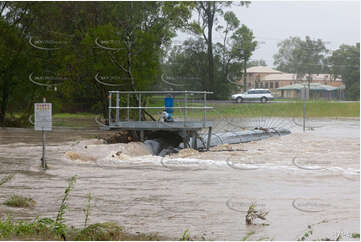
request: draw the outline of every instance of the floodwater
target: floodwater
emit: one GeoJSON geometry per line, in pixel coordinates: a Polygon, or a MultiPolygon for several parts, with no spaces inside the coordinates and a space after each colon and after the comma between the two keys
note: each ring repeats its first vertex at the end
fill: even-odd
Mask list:
{"type": "Polygon", "coordinates": [[[0,187],[0,215],[9,214],[16,218],[29,219],[48,216],[55,218],[69,178],[77,174],[77,182],[69,200],[69,209],[65,215],[66,223],[75,226],[83,226],[85,217],[83,210],[87,205],[87,194],[92,193],[90,223],[113,221],[123,226],[130,232],[157,232],[162,235],[177,239],[188,229],[191,235],[199,238],[203,237],[210,240],[239,240],[250,232],[255,232],[249,239],[295,240],[301,237],[307,229],[307,225],[312,225],[313,234],[310,239],[335,238],[341,233],[343,240],[352,240],[351,233],[360,233],[360,125],[359,119],[320,119],[313,122],[314,128],[303,133],[301,127],[293,126],[291,134],[248,143],[228,145],[220,145],[209,152],[199,152],[187,149],[172,156],[163,158],[151,155],[142,143],[116,144],[107,145],[93,138],[106,131],[69,130],[62,129],[47,133],[47,144],[46,153],[49,169],[45,171],[40,170],[41,144],[41,133],[28,129],[0,129],[0,179],[8,174],[14,174],[14,178],[0,187]],[[36,202],[34,209],[10,208],[1,204],[12,194],[16,194],[32,197],[36,202]],[[267,220],[256,220],[257,225],[246,225],[245,220],[246,211],[252,202],[256,202],[257,208],[268,211],[267,220]]]}

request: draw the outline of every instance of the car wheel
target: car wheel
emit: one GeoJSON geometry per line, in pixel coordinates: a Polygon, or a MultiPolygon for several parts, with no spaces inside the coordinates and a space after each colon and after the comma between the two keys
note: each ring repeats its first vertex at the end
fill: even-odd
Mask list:
{"type": "Polygon", "coordinates": [[[243,102],[243,98],[239,97],[236,99],[237,104],[238,103],[242,103],[243,102]]]}
{"type": "Polygon", "coordinates": [[[265,103],[269,100],[265,97],[262,97],[260,101],[262,102],[260,103],[265,103]]]}

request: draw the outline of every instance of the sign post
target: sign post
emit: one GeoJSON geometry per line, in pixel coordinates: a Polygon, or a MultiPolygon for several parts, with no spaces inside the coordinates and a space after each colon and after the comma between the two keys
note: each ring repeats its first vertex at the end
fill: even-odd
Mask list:
{"type": "Polygon", "coordinates": [[[50,103],[46,103],[46,101],[44,97],[43,99],[43,103],[35,103],[34,105],[35,121],[35,130],[40,131],[42,131],[42,146],[43,144],[42,151],[41,166],[43,169],[47,169],[47,167],[45,155],[46,150],[45,147],[45,139],[46,141],[45,131],[51,131],[52,129],[52,104],[50,103]]]}
{"type": "Polygon", "coordinates": [[[309,86],[308,89],[304,83],[303,89],[302,87],[301,91],[301,95],[303,99],[303,132],[305,132],[306,124],[306,102],[309,98],[309,94],[310,90],[309,86]]]}

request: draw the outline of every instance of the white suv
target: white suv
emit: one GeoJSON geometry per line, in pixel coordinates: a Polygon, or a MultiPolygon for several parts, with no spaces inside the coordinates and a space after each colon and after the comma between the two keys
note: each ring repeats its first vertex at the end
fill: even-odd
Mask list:
{"type": "Polygon", "coordinates": [[[232,95],[232,100],[234,100],[238,103],[241,103],[247,100],[249,101],[252,100],[258,100],[263,103],[265,103],[270,100],[273,100],[274,98],[269,89],[251,89],[241,94],[236,94],[232,95]]]}

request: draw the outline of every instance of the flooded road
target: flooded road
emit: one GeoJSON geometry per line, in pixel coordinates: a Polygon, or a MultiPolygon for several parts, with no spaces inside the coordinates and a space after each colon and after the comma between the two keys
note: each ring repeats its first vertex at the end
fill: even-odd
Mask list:
{"type": "Polygon", "coordinates": [[[76,226],[83,226],[85,217],[83,210],[87,204],[87,194],[91,193],[93,198],[91,202],[90,223],[113,221],[123,226],[130,232],[155,232],[175,239],[180,238],[187,228],[192,236],[203,237],[210,240],[239,240],[250,232],[255,232],[249,239],[295,240],[301,237],[307,229],[307,225],[312,225],[313,233],[311,239],[329,238],[334,240],[340,232],[344,240],[350,239],[352,233],[360,233],[360,121],[353,119],[320,119],[314,122],[315,128],[304,133],[301,127],[294,126],[291,134],[243,144],[223,145],[214,148],[209,152],[199,152],[186,149],[177,154],[163,158],[152,155],[142,143],[116,144],[104,144],[99,140],[93,139],[103,131],[67,130],[57,130],[47,134],[47,158],[49,169],[45,171],[40,170],[41,144],[41,133],[26,129],[0,129],[0,178],[8,174],[14,174],[14,178],[0,188],[0,212],[2,216],[7,213],[16,218],[33,219],[37,216],[47,216],[55,218],[69,178],[75,175],[79,176],[69,202],[69,210],[65,215],[66,223],[76,226]],[[34,209],[15,209],[1,205],[12,193],[32,197],[36,202],[34,209]],[[252,202],[256,202],[258,208],[268,211],[267,220],[256,220],[257,225],[246,225],[245,220],[246,211],[252,202]]]}

